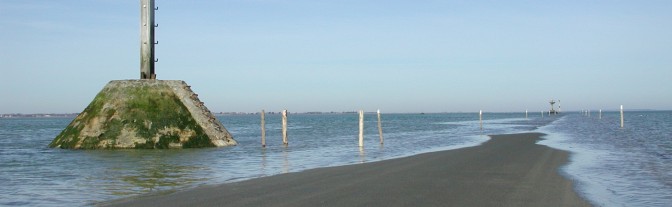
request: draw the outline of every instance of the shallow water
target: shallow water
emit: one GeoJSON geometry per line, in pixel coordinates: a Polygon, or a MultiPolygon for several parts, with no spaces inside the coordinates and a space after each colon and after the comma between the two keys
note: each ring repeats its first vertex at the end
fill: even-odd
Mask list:
{"type": "MultiPolygon", "coordinates": [[[[565,145],[582,149],[576,152],[575,161],[563,169],[568,176],[579,181],[580,190],[588,198],[603,205],[620,204],[656,204],[668,201],[664,194],[669,192],[670,150],[669,131],[652,132],[637,130],[636,119],[631,118],[626,121],[626,129],[615,132],[633,137],[668,136],[654,143],[636,145],[630,141],[616,142],[584,142],[576,138],[584,135],[597,136],[604,132],[593,129],[599,127],[599,121],[591,121],[579,115],[554,116],[541,118],[539,113],[526,119],[524,113],[485,113],[484,130],[480,130],[477,113],[449,113],[445,114],[382,114],[385,145],[380,145],[375,114],[367,114],[365,121],[365,147],[360,149],[358,145],[358,114],[291,114],[289,118],[289,147],[283,147],[281,139],[279,115],[266,114],[267,148],[260,148],[259,115],[227,115],[218,117],[239,142],[239,146],[218,148],[174,150],[74,150],[52,149],[46,146],[72,119],[58,118],[0,119],[0,205],[61,206],[65,203],[79,206],[153,192],[169,192],[203,185],[230,182],[258,177],[322,167],[362,163],[407,156],[427,152],[477,145],[487,140],[487,134],[496,134],[537,131],[539,127],[545,126],[540,131],[549,133],[548,145],[561,148],[565,145]],[[610,187],[606,190],[601,190],[605,183],[629,184],[631,177],[609,172],[610,162],[584,161],[587,154],[598,154],[605,150],[615,151],[622,148],[639,156],[623,156],[636,158],[629,173],[640,175],[636,180],[651,184],[639,188],[641,193],[650,191],[660,196],[640,197],[644,201],[624,199],[622,194],[635,191],[629,188],[610,187]],[[655,154],[658,158],[648,164],[637,164],[655,154]],[[585,121],[580,127],[571,124],[579,123],[573,119],[585,121]],[[654,154],[643,153],[655,146],[654,154]],[[602,180],[594,180],[593,176],[599,176],[602,180]]],[[[660,122],[647,118],[641,118],[641,122],[660,122]]],[[[619,155],[608,159],[615,162],[621,161],[619,155]]],[[[605,115],[603,122],[608,123],[612,119],[605,115]]],[[[618,136],[611,136],[617,139],[626,139],[618,136]]],[[[670,130],[669,121],[665,127],[670,130]]]]}
{"type": "Polygon", "coordinates": [[[360,149],[358,145],[358,114],[289,115],[289,147],[283,147],[281,139],[279,115],[267,115],[267,149],[260,148],[260,121],[258,115],[230,115],[218,117],[239,142],[239,146],[207,149],[164,150],[74,150],[52,149],[46,146],[73,119],[60,118],[0,119],[0,205],[58,206],[67,203],[77,205],[88,205],[98,202],[152,192],[184,189],[206,184],[215,184],[321,167],[361,163],[406,156],[425,152],[476,145],[488,139],[484,134],[492,134],[531,130],[552,120],[525,120],[522,114],[485,114],[484,131],[479,130],[478,114],[455,113],[451,114],[383,114],[385,145],[380,145],[375,114],[367,114],[365,121],[365,147],[360,149]]]}
{"type": "Polygon", "coordinates": [[[600,120],[599,114],[593,113],[590,117],[578,113],[567,115],[550,125],[542,127],[539,131],[549,134],[546,141],[539,142],[549,146],[573,152],[570,164],[563,168],[563,172],[571,178],[576,180],[579,192],[594,203],[600,206],[670,206],[672,202],[672,112],[667,111],[663,112],[625,112],[625,127],[620,129],[620,114],[616,112],[605,112],[600,120]]]}

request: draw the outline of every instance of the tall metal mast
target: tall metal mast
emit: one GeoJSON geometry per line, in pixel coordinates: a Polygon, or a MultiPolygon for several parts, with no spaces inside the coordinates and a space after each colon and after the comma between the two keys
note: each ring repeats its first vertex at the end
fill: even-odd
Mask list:
{"type": "Polygon", "coordinates": [[[154,24],[154,11],[158,9],[155,6],[154,0],[141,0],[141,64],[141,68],[140,79],[156,79],[155,68],[155,52],[154,45],[159,43],[155,42],[154,35],[154,29],[159,26],[154,24]]]}

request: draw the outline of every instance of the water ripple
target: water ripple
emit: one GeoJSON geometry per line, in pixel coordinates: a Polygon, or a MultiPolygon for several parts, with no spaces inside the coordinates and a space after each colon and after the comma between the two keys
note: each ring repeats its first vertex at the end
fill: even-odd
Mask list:
{"type": "Polygon", "coordinates": [[[362,163],[413,155],[419,153],[477,145],[488,139],[486,134],[512,133],[531,130],[550,123],[556,119],[548,118],[537,118],[523,119],[524,113],[486,113],[483,130],[479,128],[478,113],[457,113],[453,114],[382,114],[385,145],[379,144],[376,116],[367,115],[365,119],[365,147],[359,148],[357,143],[358,125],[358,114],[333,114],[311,115],[291,114],[289,122],[289,147],[283,147],[280,130],[280,115],[266,115],[267,131],[267,148],[260,148],[259,115],[218,116],[239,143],[239,146],[205,149],[164,150],[67,150],[46,148],[48,144],[72,119],[59,118],[9,119],[0,119],[0,205],[61,206],[65,203],[78,206],[94,204],[98,202],[159,191],[163,192],[191,188],[202,185],[230,182],[283,173],[300,171],[314,168],[362,163]]]}

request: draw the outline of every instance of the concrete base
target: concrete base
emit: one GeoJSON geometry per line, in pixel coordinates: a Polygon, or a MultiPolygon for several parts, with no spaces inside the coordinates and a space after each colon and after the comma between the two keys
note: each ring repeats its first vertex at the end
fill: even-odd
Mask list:
{"type": "Polygon", "coordinates": [[[142,148],[153,149],[215,147],[233,145],[237,144],[231,135],[198,98],[197,96],[184,81],[174,80],[116,80],[108,83],[83,112],[78,115],[48,146],[53,147],[75,149],[109,149],[142,148]]]}

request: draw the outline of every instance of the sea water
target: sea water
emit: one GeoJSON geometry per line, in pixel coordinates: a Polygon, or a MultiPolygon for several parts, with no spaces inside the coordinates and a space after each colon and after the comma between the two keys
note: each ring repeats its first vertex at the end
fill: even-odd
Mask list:
{"type": "Polygon", "coordinates": [[[576,181],[578,192],[597,206],[672,206],[672,111],[639,111],[629,112],[624,113],[624,128],[620,127],[620,112],[604,112],[601,118],[597,112],[589,115],[575,113],[564,116],[552,124],[542,127],[539,131],[548,134],[547,139],[539,143],[556,148],[572,152],[570,163],[561,170],[566,176],[576,181]]]}
{"type": "Polygon", "coordinates": [[[667,124],[644,116],[626,119],[626,127],[613,133],[629,133],[624,137],[614,135],[612,139],[638,138],[645,139],[655,132],[641,133],[636,123],[654,122],[663,125],[667,130],[658,130],[657,141],[632,149],[613,141],[585,142],[580,141],[584,134],[601,137],[605,132],[591,130],[613,123],[613,115],[606,114],[602,122],[576,115],[553,116],[532,114],[526,119],[524,113],[485,113],[482,130],[477,113],[410,114],[382,114],[384,145],[379,144],[376,115],[370,113],[365,116],[365,139],[363,148],[358,147],[358,114],[289,114],[289,146],[283,146],[281,135],[281,117],[276,114],[266,114],[267,148],[262,148],[260,142],[260,115],[226,115],[217,117],[233,135],[240,145],[232,147],[170,150],[74,150],[54,149],[46,147],[73,118],[60,118],[0,119],[0,205],[17,206],[21,205],[34,206],[89,205],[100,202],[151,193],[163,193],[195,187],[236,181],[315,168],[363,163],[408,156],[420,153],[474,146],[488,140],[487,135],[536,131],[548,133],[547,145],[574,152],[571,163],[562,169],[566,176],[576,180],[580,192],[594,203],[606,205],[652,205],[670,202],[670,162],[669,121],[670,113],[666,111],[667,124]],[[639,177],[626,177],[608,170],[614,163],[623,162],[615,156],[597,162],[590,158],[614,148],[634,153],[645,157],[622,156],[626,162],[636,163],[626,171],[639,177]],[[641,196],[631,200],[627,192],[645,193],[652,196],[641,196]],[[652,158],[648,157],[649,144],[657,147],[652,158]],[[627,186],[622,188],[610,187],[610,183],[627,186]],[[630,185],[637,182],[649,185],[630,185]],[[573,119],[582,120],[585,124],[578,123],[573,119]],[[648,164],[639,164],[642,160],[646,160],[648,164]],[[605,145],[613,148],[595,147],[605,145]],[[603,179],[595,181],[594,176],[603,179]]]}

